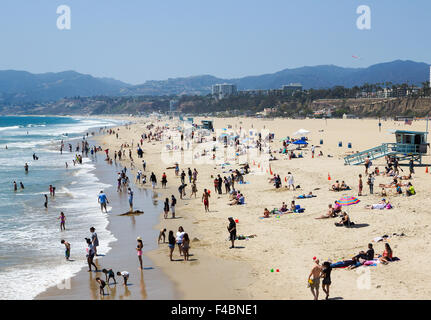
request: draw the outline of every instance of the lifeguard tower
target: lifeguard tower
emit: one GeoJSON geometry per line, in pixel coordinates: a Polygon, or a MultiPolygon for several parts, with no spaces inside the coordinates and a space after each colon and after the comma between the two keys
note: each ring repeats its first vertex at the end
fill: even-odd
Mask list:
{"type": "Polygon", "coordinates": [[[380,146],[357,153],[344,158],[346,165],[358,165],[363,163],[367,157],[371,160],[387,156],[396,156],[400,161],[405,160],[412,160],[422,164],[422,155],[426,154],[429,143],[427,143],[427,132],[398,130],[394,132],[396,139],[396,143],[384,143],[380,146]]]}

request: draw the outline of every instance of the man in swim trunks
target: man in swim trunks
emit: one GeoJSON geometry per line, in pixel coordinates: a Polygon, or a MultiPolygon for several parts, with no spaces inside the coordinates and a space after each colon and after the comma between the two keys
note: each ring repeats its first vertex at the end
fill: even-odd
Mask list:
{"type": "Polygon", "coordinates": [[[66,242],[65,240],[61,240],[61,243],[65,245],[65,256],[66,260],[69,260],[70,256],[70,243],[66,242]]]}
{"type": "Polygon", "coordinates": [[[99,201],[101,208],[102,213],[104,208],[105,210],[106,214],[107,212],[107,208],[106,206],[108,202],[109,204],[109,202],[106,196],[103,191],[100,191],[98,198],[98,203],[99,201]]]}
{"type": "Polygon", "coordinates": [[[202,196],[202,200],[204,204],[205,212],[209,212],[209,199],[210,195],[207,191],[207,189],[204,189],[204,192],[202,196]]]}
{"type": "Polygon", "coordinates": [[[319,263],[319,259],[315,259],[315,265],[312,269],[310,273],[308,278],[309,286],[314,297],[314,300],[318,300],[319,292],[320,280],[322,268],[319,263]]]}

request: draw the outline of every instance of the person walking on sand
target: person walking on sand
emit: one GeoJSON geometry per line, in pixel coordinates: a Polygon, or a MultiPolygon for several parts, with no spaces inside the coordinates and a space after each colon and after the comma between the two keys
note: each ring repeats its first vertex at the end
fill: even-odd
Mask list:
{"type": "Polygon", "coordinates": [[[143,267],[142,255],[143,245],[142,238],[140,237],[138,237],[137,240],[137,249],[136,247],[139,262],[140,264],[140,268],[142,271],[143,267]]]}
{"type": "Polygon", "coordinates": [[[133,196],[134,194],[130,187],[128,189],[128,199],[130,208],[130,212],[133,212],[133,196]]]}
{"type": "Polygon", "coordinates": [[[319,292],[320,280],[322,268],[319,263],[319,259],[315,259],[315,264],[310,273],[308,279],[309,286],[313,295],[314,299],[314,300],[318,300],[319,292]]]}
{"type": "Polygon", "coordinates": [[[204,189],[204,192],[202,196],[202,201],[204,204],[205,212],[209,212],[209,201],[210,193],[206,190],[208,189],[204,189]]]}
{"type": "Polygon", "coordinates": [[[100,191],[98,198],[98,201],[100,205],[102,213],[103,211],[104,208],[106,213],[107,213],[107,203],[109,203],[107,197],[103,191],[100,191]]]}
{"type": "Polygon", "coordinates": [[[162,188],[166,188],[167,184],[167,177],[165,173],[165,171],[162,176],[161,182],[162,184],[162,188]]]}
{"type": "Polygon", "coordinates": [[[331,283],[331,273],[332,269],[329,262],[327,261],[323,263],[322,275],[321,276],[323,280],[322,283],[322,289],[325,293],[326,294],[326,298],[324,299],[328,300],[329,296],[329,290],[331,283]]]}
{"type": "Polygon", "coordinates": [[[365,171],[365,175],[368,175],[368,171],[370,164],[370,160],[368,154],[364,161],[365,171]]]}
{"type": "Polygon", "coordinates": [[[369,185],[370,193],[371,194],[373,194],[373,190],[374,184],[375,179],[371,173],[368,178],[367,184],[369,185]]]}
{"type": "Polygon", "coordinates": [[[168,245],[170,253],[170,261],[173,261],[172,256],[173,252],[175,248],[176,240],[175,238],[172,230],[170,230],[168,236],[168,245]]]}
{"type": "Polygon", "coordinates": [[[155,172],[152,172],[150,178],[150,180],[152,184],[152,188],[155,189],[157,184],[157,179],[154,173],[155,172]]]}
{"type": "Polygon", "coordinates": [[[174,195],[172,195],[171,198],[171,209],[172,219],[175,219],[175,209],[177,200],[176,199],[174,195]]]}
{"type": "Polygon", "coordinates": [[[294,178],[292,174],[290,173],[292,172],[288,172],[287,181],[288,179],[288,188],[290,191],[291,186],[294,191],[295,189],[294,182],[294,178]]]}
{"type": "Polygon", "coordinates": [[[61,240],[61,244],[64,244],[65,248],[65,256],[66,260],[69,260],[70,256],[70,250],[71,248],[70,243],[64,240],[61,240]]]}
{"type": "Polygon", "coordinates": [[[188,261],[189,259],[189,255],[190,241],[189,237],[187,233],[185,233],[183,237],[182,248],[182,249],[184,256],[184,261],[188,261]]]}
{"type": "Polygon", "coordinates": [[[234,242],[236,239],[237,230],[236,229],[236,223],[233,218],[234,217],[230,217],[228,218],[229,224],[227,228],[230,236],[230,240],[232,245],[229,249],[235,248],[234,247],[234,242]]]}
{"type": "Polygon", "coordinates": [[[165,198],[164,207],[164,219],[167,219],[169,211],[169,199],[167,198],[165,198]]]}
{"type": "Polygon", "coordinates": [[[192,195],[194,194],[196,199],[197,195],[197,187],[195,182],[193,182],[191,188],[192,188],[190,197],[194,196],[192,195]]]}
{"type": "Polygon", "coordinates": [[[60,219],[60,228],[61,232],[63,229],[65,232],[65,222],[66,218],[63,212],[61,212],[59,217],[56,219],[60,219]]]}
{"type": "Polygon", "coordinates": [[[362,174],[359,174],[359,183],[358,190],[359,188],[358,195],[358,196],[362,196],[363,184],[362,178],[362,174]]]}
{"type": "Polygon", "coordinates": [[[176,243],[177,243],[180,254],[181,257],[182,255],[182,246],[183,238],[185,233],[183,228],[184,227],[180,226],[176,235],[176,243]]]}

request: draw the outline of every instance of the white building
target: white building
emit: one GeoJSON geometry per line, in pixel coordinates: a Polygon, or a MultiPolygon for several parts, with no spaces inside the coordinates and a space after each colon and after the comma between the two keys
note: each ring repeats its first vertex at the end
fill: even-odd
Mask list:
{"type": "Polygon", "coordinates": [[[220,99],[222,99],[228,96],[233,95],[237,93],[237,86],[232,84],[228,84],[226,83],[224,84],[216,84],[212,86],[212,95],[216,96],[220,99]]]}

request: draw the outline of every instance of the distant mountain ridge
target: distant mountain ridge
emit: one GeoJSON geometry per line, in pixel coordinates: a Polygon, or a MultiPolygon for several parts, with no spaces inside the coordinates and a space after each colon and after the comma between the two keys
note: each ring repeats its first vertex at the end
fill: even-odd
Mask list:
{"type": "Polygon", "coordinates": [[[33,74],[25,71],[5,70],[0,72],[0,104],[14,104],[34,102],[54,101],[66,97],[80,96],[84,97],[101,95],[112,96],[141,95],[179,95],[183,94],[200,95],[210,93],[212,85],[219,83],[229,83],[236,84],[239,90],[254,89],[274,89],[279,88],[283,85],[295,82],[302,83],[305,89],[314,88],[328,88],[338,85],[346,87],[360,86],[365,83],[407,83],[419,85],[429,79],[429,64],[418,62],[397,60],[390,62],[376,64],[366,68],[347,68],[330,65],[310,66],[283,70],[274,73],[230,79],[223,79],[209,75],[175,78],[158,81],[148,81],[139,85],[133,85],[109,78],[99,78],[73,71],[68,71],[53,73],[33,74]]]}

